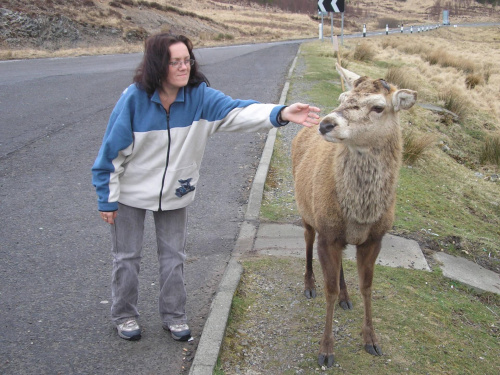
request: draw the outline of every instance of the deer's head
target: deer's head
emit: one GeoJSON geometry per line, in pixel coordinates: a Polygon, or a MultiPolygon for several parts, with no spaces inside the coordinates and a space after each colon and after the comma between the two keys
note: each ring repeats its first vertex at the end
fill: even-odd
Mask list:
{"type": "Polygon", "coordinates": [[[396,128],[398,132],[399,123],[397,113],[401,110],[407,110],[415,104],[417,97],[417,92],[405,89],[398,89],[394,86],[381,79],[371,79],[367,77],[362,77],[341,67],[337,63],[336,68],[346,84],[348,90],[339,96],[340,105],[329,114],[323,118],[320,124],[319,131],[325,140],[337,143],[343,143],[352,148],[364,148],[376,146],[383,142],[396,128]]]}

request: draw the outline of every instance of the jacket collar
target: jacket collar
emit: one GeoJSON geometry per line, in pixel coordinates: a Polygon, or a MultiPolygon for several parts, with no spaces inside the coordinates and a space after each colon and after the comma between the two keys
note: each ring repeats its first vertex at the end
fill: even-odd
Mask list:
{"type": "MultiPolygon", "coordinates": [[[[178,92],[177,96],[174,102],[184,102],[185,100],[185,87],[181,87],[178,92]]],[[[159,92],[157,88],[151,98],[151,101],[161,104],[161,99],[160,101],[159,92]]]]}

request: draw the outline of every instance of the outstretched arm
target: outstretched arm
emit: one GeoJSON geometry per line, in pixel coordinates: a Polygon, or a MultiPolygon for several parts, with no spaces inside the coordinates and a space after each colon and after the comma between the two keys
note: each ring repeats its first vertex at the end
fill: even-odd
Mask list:
{"type": "Polygon", "coordinates": [[[295,103],[291,105],[284,108],[281,112],[281,119],[284,121],[290,121],[307,127],[311,127],[315,125],[319,124],[319,115],[320,109],[317,107],[311,106],[308,104],[299,103],[295,103]]]}

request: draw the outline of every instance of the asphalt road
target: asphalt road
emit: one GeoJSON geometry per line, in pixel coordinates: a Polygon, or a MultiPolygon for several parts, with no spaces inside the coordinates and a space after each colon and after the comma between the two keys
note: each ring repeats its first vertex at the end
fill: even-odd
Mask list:
{"type": "MultiPolygon", "coordinates": [[[[192,344],[174,342],[162,329],[157,310],[158,285],[156,251],[152,214],[147,215],[139,300],[143,338],[138,343],[119,339],[109,317],[111,262],[109,228],[100,219],[96,209],[96,197],[91,181],[90,169],[97,154],[110,113],[121,92],[131,81],[133,71],[141,55],[122,55],[0,62],[0,328],[0,374],[180,374],[190,366],[211,302],[230,256],[244,212],[250,186],[267,134],[216,134],[209,143],[202,166],[196,201],[189,209],[187,260],[185,270],[188,295],[187,312],[195,340],[192,344]]],[[[298,49],[299,43],[279,43],[195,50],[202,69],[214,87],[234,97],[277,103],[289,68],[298,49]]]]}

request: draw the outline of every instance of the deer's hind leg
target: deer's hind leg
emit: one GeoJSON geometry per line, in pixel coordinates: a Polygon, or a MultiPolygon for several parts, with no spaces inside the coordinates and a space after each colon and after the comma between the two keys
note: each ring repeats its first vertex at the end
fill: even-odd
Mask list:
{"type": "Polygon", "coordinates": [[[306,270],[304,278],[304,294],[308,299],[316,297],[315,280],[312,263],[313,261],[313,247],[316,233],[314,228],[308,224],[303,220],[304,231],[304,235],[306,246],[306,270]]]}

